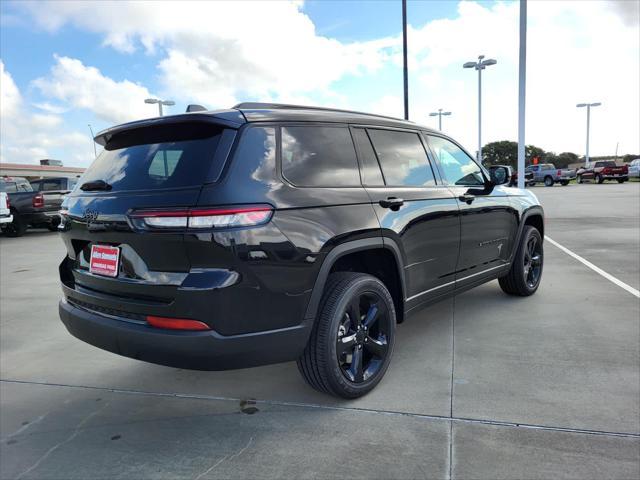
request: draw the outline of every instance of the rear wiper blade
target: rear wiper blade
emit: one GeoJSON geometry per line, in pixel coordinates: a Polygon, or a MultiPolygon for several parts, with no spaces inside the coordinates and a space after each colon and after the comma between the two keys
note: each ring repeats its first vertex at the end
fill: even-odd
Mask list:
{"type": "Polygon", "coordinates": [[[81,185],[80,189],[84,191],[97,191],[102,190],[106,191],[111,190],[112,186],[103,180],[96,180],[92,181],[86,182],[81,185]]]}

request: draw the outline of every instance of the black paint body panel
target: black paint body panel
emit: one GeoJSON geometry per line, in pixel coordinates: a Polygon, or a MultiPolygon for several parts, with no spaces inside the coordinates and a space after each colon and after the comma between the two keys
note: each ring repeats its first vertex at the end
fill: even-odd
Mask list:
{"type": "MultiPolygon", "coordinates": [[[[364,250],[392,252],[401,282],[401,293],[405,312],[505,274],[509,266],[526,215],[543,215],[536,198],[527,192],[505,187],[490,188],[470,205],[458,200],[464,189],[440,184],[430,187],[384,187],[298,188],[282,177],[279,160],[279,126],[312,122],[309,112],[261,112],[256,110],[189,114],[117,127],[98,134],[101,142],[125,128],[147,128],[155,122],[185,122],[206,117],[231,131],[225,151],[215,153],[227,157],[220,179],[198,187],[148,192],[72,192],[64,202],[68,213],[60,229],[68,252],[59,269],[65,298],[60,303],[61,320],[73,335],[108,351],[160,364],[200,369],[223,369],[292,360],[301,354],[311,331],[325,283],[333,264],[344,255],[364,250]],[[131,210],[145,208],[208,207],[265,203],[275,210],[269,223],[257,227],[196,231],[141,231],[130,221],[131,210]],[[88,272],[88,250],[96,243],[121,247],[120,269],[118,278],[101,277],[88,272]],[[170,332],[151,327],[143,321],[146,315],[194,319],[206,323],[212,330],[205,332],[170,332]],[[379,202],[391,196],[403,198],[405,202],[398,210],[382,207],[379,202]]],[[[323,114],[317,122],[395,127],[420,132],[426,129],[401,121],[346,113],[337,115],[323,114]]]]}

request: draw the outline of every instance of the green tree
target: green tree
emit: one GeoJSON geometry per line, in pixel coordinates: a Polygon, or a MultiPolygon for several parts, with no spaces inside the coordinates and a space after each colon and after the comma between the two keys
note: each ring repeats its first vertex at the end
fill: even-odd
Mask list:
{"type": "Polygon", "coordinates": [[[492,142],[485,145],[482,149],[483,164],[487,166],[496,165],[508,165],[515,167],[517,163],[517,142],[503,140],[503,141],[492,142]]]}
{"type": "Polygon", "coordinates": [[[571,164],[580,162],[580,157],[576,154],[572,152],[563,152],[558,154],[556,158],[555,165],[559,168],[567,168],[571,164]]]}
{"type": "MultiPolygon", "coordinates": [[[[515,169],[517,168],[517,154],[518,146],[517,142],[504,140],[503,141],[491,142],[485,145],[482,150],[483,164],[487,166],[496,165],[508,165],[515,169]]],[[[525,165],[530,165],[534,157],[538,157],[539,162],[552,162],[556,155],[552,152],[545,152],[542,148],[532,145],[526,145],[525,150],[525,165]]]]}

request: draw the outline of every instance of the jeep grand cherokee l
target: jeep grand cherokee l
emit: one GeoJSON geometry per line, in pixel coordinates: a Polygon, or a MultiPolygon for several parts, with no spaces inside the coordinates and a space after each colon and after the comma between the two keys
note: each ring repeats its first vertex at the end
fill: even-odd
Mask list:
{"type": "Polygon", "coordinates": [[[71,334],[97,347],[135,359],[181,368],[219,370],[296,360],[302,376],[316,390],[347,398],[359,397],[374,388],[388,368],[394,346],[396,326],[419,308],[497,278],[507,294],[528,296],[539,287],[543,265],[544,213],[533,193],[497,184],[509,179],[506,171],[492,178],[459,144],[442,134],[407,121],[353,112],[272,104],[241,104],[229,110],[191,113],[134,122],[100,132],[95,140],[105,148],[65,201],[61,228],[67,254],[59,267],[64,297],[59,304],[60,317],[71,334]]]}

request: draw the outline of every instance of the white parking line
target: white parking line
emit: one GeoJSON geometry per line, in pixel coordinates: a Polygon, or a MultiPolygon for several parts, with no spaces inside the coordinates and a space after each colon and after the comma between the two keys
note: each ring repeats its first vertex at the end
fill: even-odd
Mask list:
{"type": "Polygon", "coordinates": [[[567,254],[576,259],[594,271],[621,288],[627,291],[636,297],[640,299],[640,291],[623,282],[590,262],[567,248],[545,235],[545,239],[552,244],[567,254]]]}

